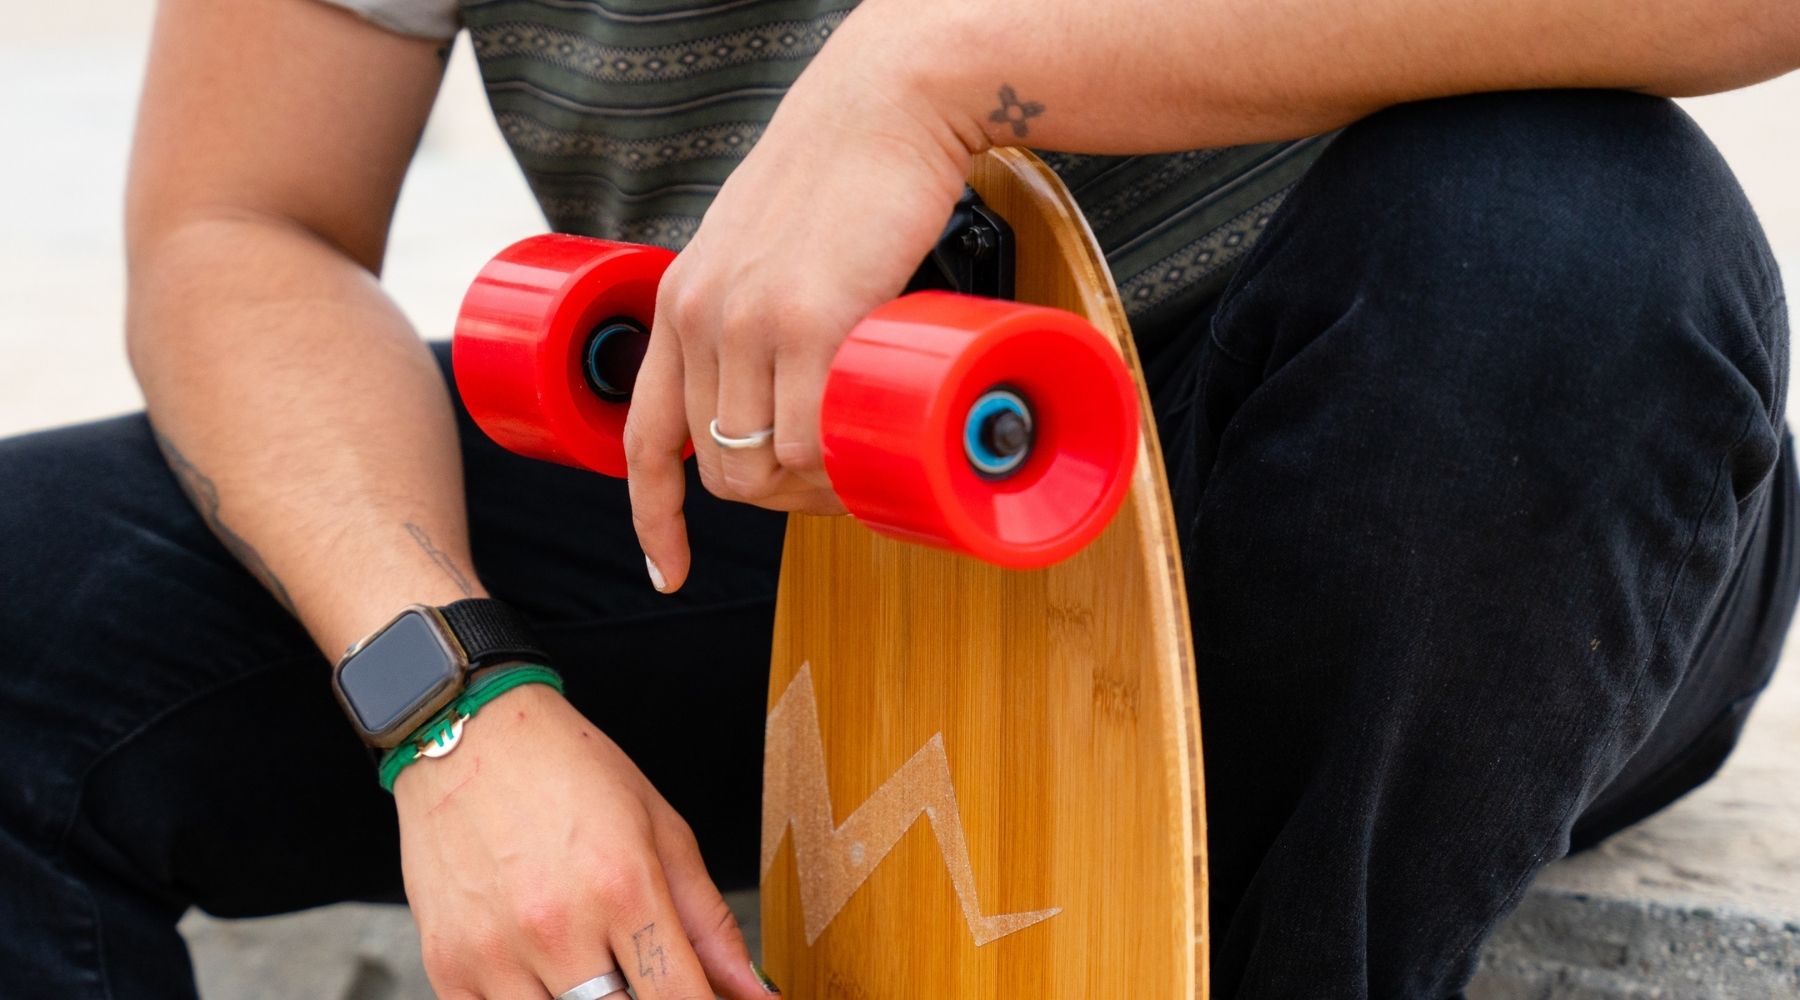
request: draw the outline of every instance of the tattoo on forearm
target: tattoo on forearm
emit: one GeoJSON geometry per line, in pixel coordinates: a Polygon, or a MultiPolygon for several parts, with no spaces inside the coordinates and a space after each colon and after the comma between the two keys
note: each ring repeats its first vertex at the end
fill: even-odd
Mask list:
{"type": "Polygon", "coordinates": [[[1004,83],[997,92],[1000,106],[989,114],[989,121],[996,124],[1010,124],[1015,137],[1023,138],[1029,134],[1029,119],[1043,115],[1047,109],[1041,102],[1020,100],[1012,86],[1004,83]]]}
{"type": "Polygon", "coordinates": [[[656,925],[651,923],[636,931],[632,936],[640,976],[653,981],[656,977],[667,973],[667,963],[665,951],[656,938],[656,925]]]}
{"type": "Polygon", "coordinates": [[[468,578],[458,567],[450,555],[439,548],[423,528],[413,522],[406,522],[404,526],[415,542],[455,583],[465,597],[473,597],[473,589],[468,578]]]}
{"type": "Polygon", "coordinates": [[[275,598],[290,614],[297,613],[293,602],[284,585],[253,546],[223,521],[220,515],[221,500],[216,485],[179,451],[171,440],[159,431],[153,433],[158,446],[183,491],[213,533],[227,549],[275,598]]]}

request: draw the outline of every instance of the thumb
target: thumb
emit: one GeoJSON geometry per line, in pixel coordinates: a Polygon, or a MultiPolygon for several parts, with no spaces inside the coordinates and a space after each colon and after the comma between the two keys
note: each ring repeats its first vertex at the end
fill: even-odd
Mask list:
{"type": "Polygon", "coordinates": [[[658,832],[658,850],[674,905],[712,987],[724,1000],[767,1000],[781,992],[752,960],[741,927],[706,870],[692,831],[676,816],[658,832]]]}

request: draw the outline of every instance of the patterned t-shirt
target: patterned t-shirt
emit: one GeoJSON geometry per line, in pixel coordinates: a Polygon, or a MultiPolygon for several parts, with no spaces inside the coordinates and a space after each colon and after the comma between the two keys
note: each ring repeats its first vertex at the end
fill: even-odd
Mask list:
{"type": "MultiPolygon", "coordinates": [[[[757,140],[786,90],[857,2],[850,0],[330,0],[397,32],[442,39],[468,29],[497,122],[554,230],[679,248],[688,241],[729,172],[757,140]]],[[[1223,284],[1284,197],[1331,137],[1143,156],[1043,155],[1071,189],[1104,250],[1133,323],[1141,334],[1177,323],[1223,284]]]]}

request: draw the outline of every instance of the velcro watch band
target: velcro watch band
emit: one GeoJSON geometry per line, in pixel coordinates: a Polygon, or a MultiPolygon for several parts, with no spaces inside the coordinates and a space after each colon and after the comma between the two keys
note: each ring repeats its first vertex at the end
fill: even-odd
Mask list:
{"type": "Polygon", "coordinates": [[[437,610],[463,649],[471,669],[513,660],[543,664],[548,662],[548,656],[536,643],[524,618],[509,605],[494,599],[470,598],[442,606],[437,610]]]}

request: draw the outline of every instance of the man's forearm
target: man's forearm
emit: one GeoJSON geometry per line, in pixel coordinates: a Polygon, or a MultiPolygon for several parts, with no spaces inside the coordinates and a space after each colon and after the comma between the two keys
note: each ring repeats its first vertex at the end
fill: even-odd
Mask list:
{"type": "Polygon", "coordinates": [[[429,353],[368,273],[333,247],[291,224],[251,217],[223,217],[186,222],[134,253],[128,322],[131,354],[164,455],[209,527],[273,594],[300,617],[322,649],[333,657],[407,603],[441,603],[481,593],[468,557],[459,452],[447,391],[429,353]]]}
{"type": "MultiPolygon", "coordinates": [[[[929,102],[971,150],[993,143],[1097,153],[1139,153],[1298,137],[1329,130],[1394,103],[1460,93],[1546,87],[1612,87],[1676,96],[1740,87],[1800,67],[1800,8],[1789,0],[1165,0],[1099,4],[1082,0],[1015,0],[977,5],[956,0],[867,0],[820,55],[820,64],[839,59],[848,73],[886,73],[927,93],[929,102]]],[[[874,109],[842,108],[842,115],[871,115],[874,109]]]]}

